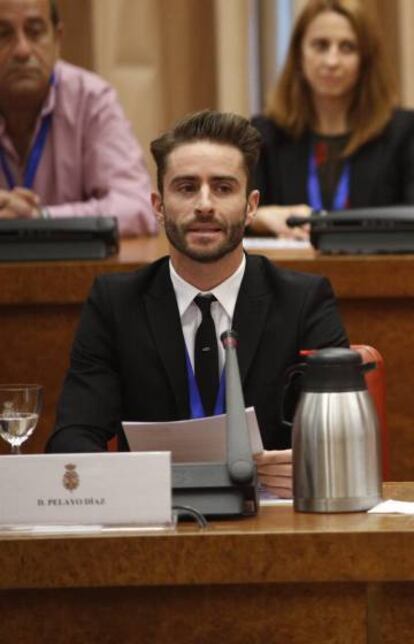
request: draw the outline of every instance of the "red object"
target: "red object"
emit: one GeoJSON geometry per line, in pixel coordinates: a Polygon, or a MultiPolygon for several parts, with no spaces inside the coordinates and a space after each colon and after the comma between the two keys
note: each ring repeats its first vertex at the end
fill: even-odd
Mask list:
{"type": "Polygon", "coordinates": [[[326,163],[327,161],[328,155],[328,151],[327,144],[324,142],[319,142],[314,145],[314,156],[315,162],[317,167],[326,163]]]}
{"type": "Polygon", "coordinates": [[[365,374],[366,383],[375,405],[378,416],[381,435],[383,480],[389,480],[389,443],[388,428],[386,412],[386,393],[385,370],[384,361],[382,356],[378,350],[368,345],[351,345],[351,348],[357,351],[362,355],[363,363],[372,362],[376,362],[376,368],[365,374]]]}

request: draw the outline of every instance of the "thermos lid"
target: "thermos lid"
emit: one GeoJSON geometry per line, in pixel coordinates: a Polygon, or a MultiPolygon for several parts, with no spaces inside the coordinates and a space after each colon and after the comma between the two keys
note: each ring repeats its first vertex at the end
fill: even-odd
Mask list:
{"type": "Polygon", "coordinates": [[[326,348],[311,353],[306,358],[307,370],[306,368],[303,387],[303,391],[324,392],[359,391],[367,389],[365,381],[361,355],[355,350],[344,348],[326,348]]]}

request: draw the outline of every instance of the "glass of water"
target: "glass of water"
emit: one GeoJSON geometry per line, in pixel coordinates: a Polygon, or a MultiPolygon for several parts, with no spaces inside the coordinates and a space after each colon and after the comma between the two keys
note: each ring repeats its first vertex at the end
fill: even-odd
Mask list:
{"type": "Polygon", "coordinates": [[[42,406],[43,390],[40,385],[30,384],[0,385],[0,436],[11,445],[11,454],[21,454],[21,444],[26,441],[33,432],[37,424],[42,406]]]}

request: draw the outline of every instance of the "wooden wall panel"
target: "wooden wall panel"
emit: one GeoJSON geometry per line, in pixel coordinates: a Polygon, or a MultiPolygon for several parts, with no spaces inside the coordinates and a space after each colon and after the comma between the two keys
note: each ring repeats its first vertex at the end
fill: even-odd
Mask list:
{"type": "Polygon", "coordinates": [[[214,26],[214,0],[160,0],[160,10],[162,41],[162,66],[160,71],[164,89],[165,100],[164,107],[164,119],[167,126],[186,113],[216,106],[216,42],[214,26]]]}
{"type": "Polygon", "coordinates": [[[61,18],[64,26],[64,35],[62,47],[62,57],[73,64],[78,65],[90,70],[94,69],[93,35],[92,30],[92,13],[91,0],[59,0],[59,6],[61,18]]]}
{"type": "Polygon", "coordinates": [[[224,111],[234,111],[248,116],[250,111],[249,98],[249,54],[248,29],[250,5],[249,0],[215,0],[215,22],[217,57],[217,108],[224,111]]]}
{"type": "Polygon", "coordinates": [[[189,112],[206,107],[214,107],[216,102],[215,85],[215,52],[213,18],[213,0],[143,0],[133,3],[128,0],[95,0],[93,4],[94,53],[96,71],[108,79],[117,89],[127,115],[147,157],[148,166],[153,170],[152,160],[149,153],[149,142],[178,118],[189,112]]]}

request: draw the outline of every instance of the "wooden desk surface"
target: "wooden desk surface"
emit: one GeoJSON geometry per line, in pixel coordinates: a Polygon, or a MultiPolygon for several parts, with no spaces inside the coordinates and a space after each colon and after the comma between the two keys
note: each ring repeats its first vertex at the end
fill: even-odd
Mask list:
{"type": "MultiPolygon", "coordinates": [[[[0,378],[2,382],[39,382],[45,385],[45,405],[41,422],[25,448],[29,453],[43,451],[46,438],[53,426],[55,409],[62,382],[68,363],[69,352],[80,311],[94,278],[101,273],[135,270],[166,254],[168,250],[165,238],[161,236],[154,238],[143,238],[123,241],[119,256],[100,261],[0,263],[0,328],[2,344],[2,366],[0,378]]],[[[263,252],[273,261],[283,267],[326,275],[330,279],[338,298],[340,308],[351,342],[355,344],[372,344],[382,353],[386,365],[390,438],[391,479],[396,480],[414,480],[414,372],[414,255],[352,256],[321,256],[310,250],[267,250],[263,252]]],[[[0,442],[0,453],[6,453],[7,447],[0,442]]]]}
{"type": "MultiPolygon", "coordinates": [[[[413,641],[414,610],[414,517],[359,514],[296,514],[290,506],[264,507],[256,518],[212,523],[205,531],[187,523],[167,533],[150,533],[74,536],[32,536],[0,533],[0,640],[2,644],[44,642],[109,642],[161,644],[168,642],[187,644],[222,642],[229,644],[257,643],[296,644],[360,643],[391,644],[413,641]]],[[[385,484],[385,496],[414,501],[414,483],[385,484]]]]}
{"type": "MultiPolygon", "coordinates": [[[[105,272],[131,271],[141,267],[168,253],[168,246],[164,236],[146,238],[128,239],[122,242],[119,255],[104,260],[84,261],[22,262],[0,262],[0,304],[17,304],[78,303],[84,301],[94,277],[105,272]]],[[[385,297],[389,298],[414,297],[414,255],[340,256],[323,256],[312,249],[284,249],[268,250],[255,252],[264,254],[271,260],[283,267],[325,275],[331,279],[338,297],[356,299],[385,297]]]]}
{"type": "MultiPolygon", "coordinates": [[[[369,514],[365,513],[321,514],[296,513],[291,506],[262,507],[257,517],[229,521],[211,522],[206,529],[197,528],[193,523],[181,524],[175,529],[164,532],[108,532],[77,535],[32,535],[25,533],[0,531],[0,589],[86,587],[138,585],[184,584],[357,581],[414,581],[414,516],[369,514]]],[[[414,501],[414,483],[384,483],[384,497],[414,501]]]]}

